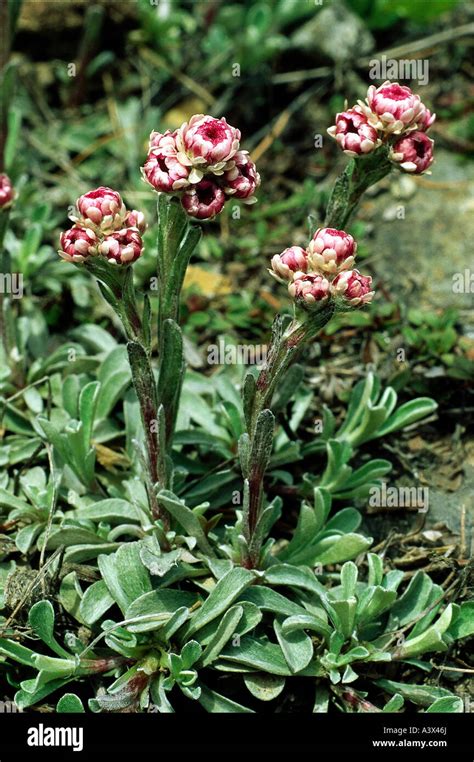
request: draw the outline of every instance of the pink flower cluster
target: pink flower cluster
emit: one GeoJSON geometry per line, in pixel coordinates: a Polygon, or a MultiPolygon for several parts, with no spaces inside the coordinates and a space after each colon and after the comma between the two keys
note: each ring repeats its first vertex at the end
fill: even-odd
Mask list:
{"type": "Polygon", "coordinates": [[[246,205],[256,202],[254,194],[260,183],[260,177],[247,151],[240,150],[240,131],[228,124],[225,118],[218,119],[207,115],[194,115],[176,131],[151,132],[148,155],[142,170],[143,177],[156,191],[180,195],[182,206],[190,216],[203,220],[211,219],[221,212],[227,199],[231,197],[240,198],[246,205]]]}
{"type": "Polygon", "coordinates": [[[271,259],[271,273],[279,282],[288,283],[288,290],[293,299],[307,310],[324,303],[332,297],[337,300],[342,308],[361,306],[371,301],[374,293],[371,289],[372,280],[370,276],[361,275],[358,270],[352,269],[355,259],[357,245],[352,236],[344,231],[328,228],[320,228],[315,233],[307,248],[293,245],[271,259]]]}
{"type": "Polygon", "coordinates": [[[13,202],[14,196],[14,191],[12,183],[8,175],[4,174],[0,174],[0,210],[9,208],[13,202]]]}
{"type": "Polygon", "coordinates": [[[74,225],[68,230],[61,233],[59,255],[69,262],[80,263],[91,257],[98,256],[115,265],[129,265],[139,258],[143,250],[142,235],[146,228],[146,224],[143,213],[135,210],[127,211],[119,193],[107,187],[100,187],[81,196],[76,203],[77,214],[70,215],[74,225]]]}
{"type": "Polygon", "coordinates": [[[383,143],[388,143],[390,147],[389,156],[402,170],[418,174],[426,172],[433,161],[433,141],[425,134],[436,118],[422,102],[419,96],[413,93],[410,87],[387,81],[379,87],[370,86],[365,101],[360,101],[354,106],[336,115],[336,123],[327,130],[345,153],[351,156],[365,155],[373,151],[383,143]]]}

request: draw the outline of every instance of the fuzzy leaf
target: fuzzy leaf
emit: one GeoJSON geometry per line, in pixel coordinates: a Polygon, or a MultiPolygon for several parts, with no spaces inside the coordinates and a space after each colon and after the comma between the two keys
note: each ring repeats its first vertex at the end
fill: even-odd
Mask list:
{"type": "Polygon", "coordinates": [[[238,567],[232,569],[219,580],[199,610],[193,615],[188,629],[187,634],[192,634],[227,610],[239,597],[242,592],[254,582],[255,578],[255,574],[248,570],[238,567]]]}

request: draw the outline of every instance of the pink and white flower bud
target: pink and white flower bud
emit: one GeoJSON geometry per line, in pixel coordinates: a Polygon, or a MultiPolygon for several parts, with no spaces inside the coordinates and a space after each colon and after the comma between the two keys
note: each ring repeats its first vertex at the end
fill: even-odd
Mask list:
{"type": "Polygon", "coordinates": [[[370,125],[366,116],[358,106],[347,110],[336,115],[336,121],[334,126],[330,127],[327,131],[330,136],[334,138],[342,150],[349,156],[355,156],[370,153],[381,144],[377,131],[372,125],[370,125]]]}
{"type": "Polygon", "coordinates": [[[99,242],[96,235],[91,229],[77,225],[61,234],[59,255],[64,259],[70,262],[77,263],[82,263],[89,257],[97,255],[97,247],[99,242]]]}
{"type": "Polygon", "coordinates": [[[168,130],[163,133],[152,131],[149,142],[149,150],[158,149],[163,153],[170,156],[172,155],[176,156],[177,152],[177,147],[176,143],[177,131],[172,131],[168,130]]]}
{"type": "Polygon", "coordinates": [[[297,274],[293,281],[289,284],[288,289],[291,296],[304,307],[308,308],[324,302],[328,299],[330,292],[330,283],[324,276],[312,273],[306,274],[297,274]]]}
{"type": "Polygon", "coordinates": [[[323,228],[316,231],[307,249],[308,255],[308,264],[311,269],[328,273],[334,274],[344,270],[350,269],[353,265],[357,248],[357,245],[352,236],[344,231],[331,228],[323,228]]]}
{"type": "Polygon", "coordinates": [[[291,246],[279,254],[274,255],[271,260],[272,271],[270,272],[275,278],[281,282],[291,281],[296,273],[306,273],[307,269],[307,253],[301,246],[291,246]]]}
{"type": "Polygon", "coordinates": [[[104,232],[118,229],[123,226],[126,215],[126,209],[119,193],[107,187],[100,187],[83,195],[78,199],[76,204],[79,215],[79,219],[72,217],[73,221],[78,221],[83,225],[94,228],[99,228],[104,232]]]}
{"type": "Polygon", "coordinates": [[[373,85],[368,88],[366,103],[359,101],[359,106],[368,119],[369,123],[376,128],[391,134],[399,134],[414,125],[423,117],[426,108],[422,103],[420,97],[412,92],[408,86],[388,81],[377,88],[373,85]]]}
{"type": "Polygon", "coordinates": [[[0,209],[6,209],[10,207],[13,201],[14,197],[14,191],[12,183],[8,175],[4,174],[0,174],[0,209]]]}
{"type": "Polygon", "coordinates": [[[429,129],[436,119],[436,114],[432,114],[428,108],[425,108],[424,112],[422,116],[417,123],[417,129],[423,132],[425,132],[429,129]]]}
{"type": "Polygon", "coordinates": [[[221,176],[225,170],[232,168],[230,161],[234,158],[239,148],[241,134],[239,130],[228,124],[225,118],[218,119],[208,115],[197,114],[182,125],[177,132],[176,142],[178,149],[178,158],[181,163],[192,168],[189,177],[190,183],[198,183],[206,172],[221,176]]]}
{"type": "Polygon", "coordinates": [[[236,198],[242,199],[244,203],[249,204],[254,203],[258,200],[253,195],[260,184],[260,176],[253,161],[250,158],[247,151],[238,151],[233,159],[234,165],[231,169],[224,172],[224,176],[223,180],[224,190],[227,195],[232,195],[236,198]]]}
{"type": "Polygon", "coordinates": [[[183,207],[188,214],[193,217],[204,220],[211,219],[221,212],[225,203],[225,195],[222,189],[214,182],[208,179],[203,179],[197,184],[186,190],[182,196],[181,201],[183,207]]]}
{"type": "Polygon", "coordinates": [[[132,228],[125,228],[121,230],[106,236],[100,244],[98,248],[99,253],[105,257],[111,264],[128,265],[134,262],[141,256],[143,249],[143,243],[140,235],[138,231],[132,228]]]}
{"type": "Polygon", "coordinates": [[[339,296],[344,298],[348,305],[355,307],[368,303],[372,300],[375,292],[371,290],[372,278],[368,276],[361,275],[358,270],[348,270],[340,273],[333,281],[331,285],[331,292],[335,297],[339,296]]]}
{"type": "Polygon", "coordinates": [[[428,170],[434,159],[433,154],[433,145],[434,141],[421,131],[416,131],[401,137],[392,147],[390,153],[390,159],[394,162],[398,164],[400,168],[407,172],[418,174],[424,173],[428,170]]]}
{"type": "Polygon", "coordinates": [[[175,154],[168,153],[160,148],[154,148],[150,152],[142,169],[142,173],[144,178],[156,191],[169,193],[175,191],[181,190],[189,185],[189,168],[185,166],[177,159],[175,154]]]}
{"type": "Polygon", "coordinates": [[[141,211],[133,210],[128,213],[125,222],[126,227],[131,227],[137,229],[141,235],[146,231],[147,225],[144,214],[141,211]]]}

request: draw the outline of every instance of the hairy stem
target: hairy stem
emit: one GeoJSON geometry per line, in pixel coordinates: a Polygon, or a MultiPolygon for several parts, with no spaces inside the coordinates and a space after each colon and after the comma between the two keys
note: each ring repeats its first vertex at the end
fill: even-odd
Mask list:
{"type": "Polygon", "coordinates": [[[388,159],[388,149],[387,145],[382,145],[375,151],[367,156],[352,159],[336,181],[329,199],[324,226],[329,228],[344,229],[359,203],[366,190],[390,173],[393,166],[388,159]]]}
{"type": "MultiPolygon", "coordinates": [[[[260,416],[266,410],[270,410],[275,392],[285,375],[288,369],[295,360],[304,345],[311,341],[327,323],[334,313],[334,304],[330,302],[314,314],[310,314],[304,322],[293,320],[284,332],[280,332],[278,325],[280,319],[276,318],[277,325],[266,363],[257,379],[248,428],[250,444],[250,452],[255,453],[255,443],[260,416]]],[[[254,541],[257,524],[262,510],[263,496],[263,482],[267,465],[256,455],[252,460],[248,478],[249,494],[248,507],[243,516],[243,532],[247,543],[247,547],[251,549],[243,559],[243,565],[249,568],[254,568],[258,565],[262,543],[254,541]]]]}

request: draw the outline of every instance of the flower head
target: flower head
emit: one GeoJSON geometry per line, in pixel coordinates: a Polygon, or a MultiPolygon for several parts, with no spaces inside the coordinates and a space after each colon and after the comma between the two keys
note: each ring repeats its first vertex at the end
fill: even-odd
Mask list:
{"type": "Polygon", "coordinates": [[[143,249],[143,243],[140,234],[136,229],[130,228],[125,228],[104,237],[103,241],[99,244],[98,249],[99,253],[105,257],[110,263],[127,265],[132,263],[140,257],[143,249]]]}
{"type": "Polygon", "coordinates": [[[160,133],[156,131],[152,131],[149,141],[149,150],[158,149],[166,155],[172,155],[176,156],[177,150],[178,150],[176,145],[177,131],[172,131],[168,130],[163,133],[160,133]]]}
{"type": "Polygon", "coordinates": [[[324,302],[328,299],[330,291],[330,282],[323,276],[312,272],[307,274],[298,274],[288,286],[288,290],[291,296],[305,308],[312,308],[324,302]]]}
{"type": "Polygon", "coordinates": [[[60,239],[60,248],[59,253],[62,258],[70,262],[79,263],[83,263],[88,257],[97,255],[97,248],[99,241],[96,234],[91,229],[75,224],[72,228],[62,233],[60,239]]]}
{"type": "Polygon", "coordinates": [[[127,215],[125,222],[125,227],[136,228],[141,235],[145,232],[147,228],[147,224],[143,212],[135,210],[131,210],[127,215]]]}
{"type": "Polygon", "coordinates": [[[377,88],[373,85],[368,88],[366,102],[359,101],[359,107],[367,117],[370,124],[379,129],[388,133],[399,134],[409,128],[416,129],[417,122],[423,119],[426,109],[419,96],[413,93],[410,87],[388,81],[377,88]]]}
{"type": "Polygon", "coordinates": [[[391,160],[398,164],[404,171],[416,174],[426,173],[433,161],[433,141],[423,131],[416,131],[401,137],[392,147],[390,153],[391,160]]]}
{"type": "Polygon", "coordinates": [[[123,226],[126,213],[125,207],[119,193],[107,187],[102,186],[79,197],[76,204],[79,217],[72,216],[73,221],[78,222],[83,225],[95,229],[99,228],[104,232],[118,229],[123,226]]]}
{"type": "Polygon", "coordinates": [[[59,255],[68,261],[78,264],[93,256],[106,259],[113,264],[127,265],[135,261],[141,255],[143,248],[141,234],[147,228],[143,212],[135,210],[128,212],[119,194],[109,188],[101,187],[82,196],[75,202],[80,215],[73,227],[61,234],[59,255]],[[121,224],[120,229],[115,228],[120,220],[121,224]]]}
{"type": "Polygon", "coordinates": [[[428,108],[425,108],[424,112],[421,118],[417,123],[418,130],[425,132],[429,129],[436,119],[436,114],[432,114],[428,108]]]}
{"type": "Polygon", "coordinates": [[[211,219],[221,212],[225,203],[225,195],[222,189],[213,180],[207,179],[203,179],[198,184],[194,185],[184,192],[181,201],[183,207],[190,216],[203,220],[207,219],[211,219]]]}
{"type": "Polygon", "coordinates": [[[161,148],[153,148],[149,153],[142,170],[144,178],[155,190],[163,192],[171,192],[180,190],[189,185],[189,168],[185,166],[177,159],[176,154],[169,153],[161,148]]]}
{"type": "Polygon", "coordinates": [[[331,293],[336,297],[343,297],[344,301],[350,306],[359,306],[370,302],[375,292],[371,290],[372,278],[368,276],[361,275],[358,270],[353,270],[345,271],[336,276],[331,285],[331,293]]]}
{"type": "Polygon", "coordinates": [[[235,155],[239,148],[241,134],[239,130],[228,124],[225,118],[218,119],[208,115],[197,114],[182,125],[177,132],[176,140],[179,161],[184,165],[192,168],[189,177],[190,183],[196,183],[200,181],[205,173],[212,173],[216,175],[222,175],[225,170],[231,168],[230,161],[235,155]]]}
{"type": "Polygon", "coordinates": [[[381,143],[376,129],[368,121],[367,117],[358,106],[337,114],[335,125],[328,129],[328,133],[334,138],[345,153],[351,156],[370,153],[381,143]]]}
{"type": "Polygon", "coordinates": [[[230,169],[224,172],[223,180],[224,190],[227,195],[233,195],[237,198],[243,199],[244,203],[250,204],[256,202],[256,198],[253,195],[260,184],[260,176],[253,161],[250,158],[247,151],[238,151],[233,160],[234,166],[230,169]]]}
{"type": "Polygon", "coordinates": [[[315,233],[308,247],[308,263],[311,269],[333,274],[351,268],[354,262],[357,245],[352,236],[344,231],[331,228],[320,228],[315,233]]]}
{"type": "Polygon", "coordinates": [[[269,272],[281,282],[292,280],[296,273],[306,273],[307,269],[307,253],[301,246],[291,246],[279,254],[274,255],[271,260],[271,264],[272,270],[269,272]]]}
{"type": "Polygon", "coordinates": [[[0,209],[6,209],[10,207],[13,201],[14,197],[14,191],[12,183],[8,175],[3,173],[0,176],[0,209]]]}

